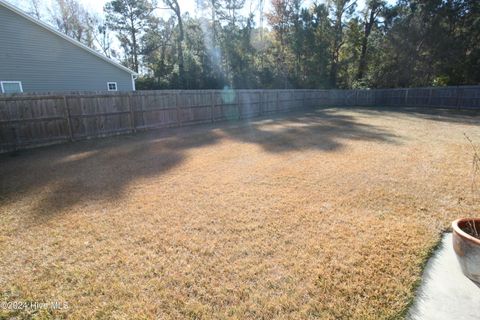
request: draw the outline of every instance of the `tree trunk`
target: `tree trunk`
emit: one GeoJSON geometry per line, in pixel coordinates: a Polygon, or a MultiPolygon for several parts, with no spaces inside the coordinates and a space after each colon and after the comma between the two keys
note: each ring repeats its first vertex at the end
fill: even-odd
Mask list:
{"type": "Polygon", "coordinates": [[[373,26],[375,22],[378,7],[374,7],[370,9],[369,19],[365,21],[364,35],[362,39],[362,45],[357,76],[357,80],[361,80],[364,76],[367,67],[366,56],[368,45],[368,39],[370,35],[373,26]]]}
{"type": "Polygon", "coordinates": [[[131,29],[132,43],[132,47],[133,63],[134,71],[138,73],[139,69],[138,56],[138,48],[136,31],[134,25],[133,19],[131,19],[131,29]]]}
{"type": "Polygon", "coordinates": [[[183,89],[185,85],[185,76],[184,65],[183,46],[184,34],[183,23],[178,5],[177,3],[178,12],[177,10],[177,16],[179,27],[179,36],[177,44],[178,55],[179,75],[179,79],[180,85],[181,85],[183,89]]]}
{"type": "Polygon", "coordinates": [[[342,27],[342,14],[338,14],[334,30],[335,30],[334,41],[332,51],[332,57],[330,72],[330,83],[333,88],[337,88],[337,80],[339,57],[339,52],[341,44],[343,28],[342,27]]]}
{"type": "Polygon", "coordinates": [[[179,70],[179,83],[181,88],[185,88],[185,76],[184,65],[183,46],[184,34],[183,21],[181,15],[181,11],[177,0],[164,0],[164,2],[174,13],[177,19],[178,23],[179,31],[179,35],[177,39],[177,54],[179,70]]]}
{"type": "Polygon", "coordinates": [[[364,76],[364,75],[366,68],[366,56],[368,41],[368,39],[365,35],[362,40],[362,46],[361,51],[357,76],[357,80],[361,80],[364,76]]]}

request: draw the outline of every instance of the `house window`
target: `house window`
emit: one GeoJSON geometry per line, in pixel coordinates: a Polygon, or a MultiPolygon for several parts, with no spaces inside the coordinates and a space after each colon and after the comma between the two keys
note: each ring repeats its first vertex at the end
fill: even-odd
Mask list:
{"type": "Polygon", "coordinates": [[[22,93],[23,92],[22,83],[19,81],[0,81],[1,93],[8,94],[18,93],[22,93]]]}
{"type": "Polygon", "coordinates": [[[108,91],[117,91],[117,82],[108,82],[107,85],[108,91]]]}

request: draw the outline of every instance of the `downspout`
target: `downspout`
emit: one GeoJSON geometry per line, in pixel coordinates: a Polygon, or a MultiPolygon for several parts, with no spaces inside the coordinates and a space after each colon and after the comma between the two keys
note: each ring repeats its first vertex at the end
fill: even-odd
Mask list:
{"type": "Polygon", "coordinates": [[[135,82],[135,80],[139,77],[135,74],[131,74],[132,86],[132,91],[136,91],[135,82]]]}

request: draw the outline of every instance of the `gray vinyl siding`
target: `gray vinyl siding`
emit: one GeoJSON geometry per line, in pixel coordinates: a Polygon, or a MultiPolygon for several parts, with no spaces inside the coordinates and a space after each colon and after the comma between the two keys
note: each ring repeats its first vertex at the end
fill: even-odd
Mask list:
{"type": "Polygon", "coordinates": [[[77,46],[2,6],[0,5],[0,81],[22,81],[23,92],[43,92],[88,91],[107,91],[107,82],[117,82],[118,91],[132,91],[132,77],[130,73],[119,68],[77,46]]]}

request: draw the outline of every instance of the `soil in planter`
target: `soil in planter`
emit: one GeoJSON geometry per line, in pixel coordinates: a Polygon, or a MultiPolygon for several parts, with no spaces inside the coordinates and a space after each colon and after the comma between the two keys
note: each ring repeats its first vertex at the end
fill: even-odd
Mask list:
{"type": "Polygon", "coordinates": [[[471,221],[467,221],[464,225],[460,226],[461,229],[468,234],[480,240],[480,221],[476,221],[472,220],[471,221]]]}

